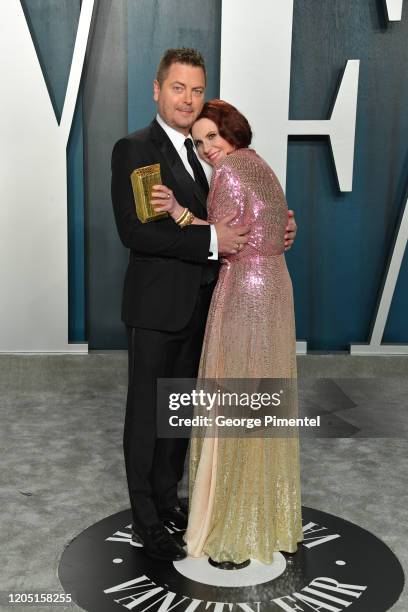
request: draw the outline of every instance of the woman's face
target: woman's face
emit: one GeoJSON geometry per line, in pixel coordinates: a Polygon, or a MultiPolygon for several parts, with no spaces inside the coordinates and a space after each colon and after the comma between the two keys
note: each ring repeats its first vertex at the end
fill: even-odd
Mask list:
{"type": "Polygon", "coordinates": [[[212,121],[206,118],[202,118],[195,122],[192,128],[192,134],[198,153],[202,159],[212,165],[222,159],[228,154],[236,149],[236,147],[232,145],[226,140],[220,136],[217,125],[212,121]]]}

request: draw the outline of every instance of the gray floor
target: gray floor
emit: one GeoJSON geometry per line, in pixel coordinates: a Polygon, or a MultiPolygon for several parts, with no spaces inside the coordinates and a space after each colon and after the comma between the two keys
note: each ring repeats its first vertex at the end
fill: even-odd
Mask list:
{"type": "MultiPolygon", "coordinates": [[[[57,575],[58,561],[66,544],[85,528],[108,515],[127,508],[128,503],[122,454],[122,434],[126,379],[126,356],[123,352],[92,353],[88,356],[0,355],[2,481],[1,486],[2,531],[1,610],[42,610],[41,606],[11,606],[6,603],[7,592],[57,592],[62,590],[57,575]]],[[[391,547],[407,572],[408,492],[408,437],[407,433],[408,357],[351,357],[347,355],[314,355],[299,358],[301,400],[313,406],[326,406],[325,398],[330,396],[336,420],[332,435],[348,435],[335,432],[354,431],[353,438],[302,439],[302,504],[338,515],[371,531],[391,547]]],[[[396,612],[407,612],[408,598],[406,591],[392,610],[396,612]]],[[[77,606],[61,606],[54,609],[80,610],[77,606]]]]}

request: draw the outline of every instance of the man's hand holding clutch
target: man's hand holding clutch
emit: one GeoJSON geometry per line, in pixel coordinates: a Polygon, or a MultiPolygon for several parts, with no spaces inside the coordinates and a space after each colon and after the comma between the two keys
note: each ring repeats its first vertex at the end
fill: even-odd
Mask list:
{"type": "Polygon", "coordinates": [[[152,185],[151,198],[151,204],[156,212],[159,213],[167,212],[174,220],[180,217],[185,208],[181,206],[176,199],[171,189],[161,184],[152,185]]]}

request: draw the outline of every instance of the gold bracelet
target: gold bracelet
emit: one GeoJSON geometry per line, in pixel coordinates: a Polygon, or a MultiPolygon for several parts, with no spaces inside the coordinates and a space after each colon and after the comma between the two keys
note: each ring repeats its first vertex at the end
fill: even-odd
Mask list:
{"type": "Polygon", "coordinates": [[[192,224],[195,218],[194,214],[190,211],[189,210],[185,218],[182,222],[178,223],[181,228],[187,227],[185,226],[192,224]]]}
{"type": "Polygon", "coordinates": [[[178,225],[180,225],[186,217],[189,211],[189,209],[185,207],[182,213],[175,221],[178,225]]]}

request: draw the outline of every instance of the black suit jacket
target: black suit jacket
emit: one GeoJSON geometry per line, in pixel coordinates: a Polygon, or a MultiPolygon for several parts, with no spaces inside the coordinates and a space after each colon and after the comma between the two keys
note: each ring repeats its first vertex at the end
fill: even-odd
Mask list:
{"type": "Polygon", "coordinates": [[[206,195],[187,171],[176,150],[165,132],[155,119],[149,126],[120,140],[115,144],[112,155],[112,200],[118,232],[124,246],[130,249],[129,262],[125,278],[122,305],[122,320],[130,326],[169,331],[177,331],[185,327],[192,315],[201,282],[210,282],[217,277],[218,263],[209,264],[210,227],[206,225],[191,225],[181,230],[170,217],[143,224],[137,219],[130,175],[135,168],[160,162],[162,182],[171,189],[180,204],[189,208],[196,216],[206,219],[206,195]]]}

